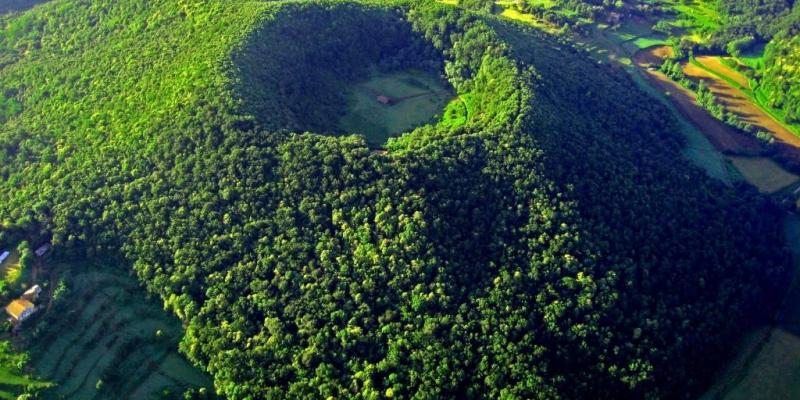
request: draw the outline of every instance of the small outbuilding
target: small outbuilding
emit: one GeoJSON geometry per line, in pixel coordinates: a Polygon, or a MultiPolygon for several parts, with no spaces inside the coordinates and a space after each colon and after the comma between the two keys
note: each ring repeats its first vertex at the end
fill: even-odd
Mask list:
{"type": "Polygon", "coordinates": [[[7,313],[10,317],[11,322],[16,323],[20,323],[28,318],[36,311],[36,307],[31,301],[23,299],[16,299],[7,305],[5,309],[7,313]]]}
{"type": "Polygon", "coordinates": [[[50,250],[52,246],[50,243],[46,243],[35,250],[35,253],[37,257],[41,257],[45,255],[50,250]]]}
{"type": "Polygon", "coordinates": [[[377,101],[385,105],[393,105],[394,103],[394,101],[389,97],[383,95],[379,95],[378,97],[377,95],[377,101]]]}
{"type": "Polygon", "coordinates": [[[10,256],[10,252],[8,251],[2,251],[4,252],[0,253],[0,264],[1,264],[10,256]]]}

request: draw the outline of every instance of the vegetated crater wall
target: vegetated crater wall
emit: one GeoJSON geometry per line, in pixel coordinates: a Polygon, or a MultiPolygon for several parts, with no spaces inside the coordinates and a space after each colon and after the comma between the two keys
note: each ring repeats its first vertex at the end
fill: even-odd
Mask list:
{"type": "Polygon", "coordinates": [[[285,4],[256,31],[242,49],[233,56],[236,90],[240,97],[243,112],[252,115],[260,126],[268,130],[309,131],[330,134],[345,134],[337,127],[339,119],[347,112],[347,88],[349,84],[368,78],[372,71],[388,72],[412,68],[439,72],[443,70],[442,54],[412,28],[400,9],[377,7],[360,4],[339,3],[335,4],[285,4]]]}

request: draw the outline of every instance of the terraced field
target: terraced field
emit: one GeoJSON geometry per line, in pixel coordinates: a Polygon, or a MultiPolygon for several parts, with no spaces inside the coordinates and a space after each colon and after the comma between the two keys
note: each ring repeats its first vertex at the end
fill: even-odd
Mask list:
{"type": "Polygon", "coordinates": [[[68,291],[61,302],[39,316],[36,325],[26,329],[28,337],[27,347],[31,354],[32,366],[36,372],[58,385],[47,394],[47,398],[78,399],[126,399],[179,398],[185,389],[192,387],[211,387],[211,382],[207,376],[187,362],[177,351],[177,343],[182,333],[180,323],[163,312],[155,301],[145,301],[145,295],[134,279],[107,267],[94,267],[83,270],[67,266],[58,266],[58,270],[67,269],[65,275],[68,291]],[[83,272],[88,270],[110,272],[83,272]]]}

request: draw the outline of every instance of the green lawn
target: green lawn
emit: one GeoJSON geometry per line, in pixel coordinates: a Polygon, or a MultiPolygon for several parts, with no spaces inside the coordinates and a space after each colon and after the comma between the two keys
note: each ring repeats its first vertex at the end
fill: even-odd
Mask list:
{"type": "Polygon", "coordinates": [[[115,268],[103,265],[78,267],[59,264],[56,269],[63,272],[68,290],[60,305],[48,312],[39,312],[32,326],[26,327],[27,348],[31,355],[31,365],[38,374],[58,385],[50,390],[47,398],[106,399],[130,398],[145,399],[157,397],[166,392],[172,393],[166,398],[178,398],[185,389],[192,387],[211,387],[210,377],[194,367],[177,351],[177,344],[183,332],[179,320],[166,314],[156,300],[149,300],[134,278],[115,268]],[[97,389],[98,381],[102,381],[101,388],[97,389]]]}
{"type": "Polygon", "coordinates": [[[348,95],[350,107],[347,113],[339,122],[339,128],[348,133],[363,134],[370,146],[380,147],[392,136],[412,130],[417,126],[435,121],[453,97],[452,92],[434,75],[420,71],[410,70],[386,74],[374,73],[371,78],[353,85],[348,95]],[[385,105],[376,100],[379,95],[386,96],[397,101],[392,105],[385,105]],[[421,96],[406,99],[402,98],[417,95],[421,96]]]}

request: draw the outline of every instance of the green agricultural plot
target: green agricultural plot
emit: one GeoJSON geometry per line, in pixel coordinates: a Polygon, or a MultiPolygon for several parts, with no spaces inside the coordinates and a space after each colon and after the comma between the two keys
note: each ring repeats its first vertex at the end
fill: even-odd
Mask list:
{"type": "Polygon", "coordinates": [[[388,138],[411,129],[427,122],[432,122],[442,111],[453,96],[451,91],[433,75],[417,70],[406,71],[384,74],[375,73],[370,79],[353,85],[349,97],[350,106],[347,113],[339,122],[339,127],[345,132],[365,135],[368,145],[375,147],[383,145],[388,138]]]}
{"type": "Polygon", "coordinates": [[[37,316],[37,322],[23,331],[31,354],[31,364],[35,372],[58,384],[48,392],[49,398],[82,399],[158,398],[177,398],[188,388],[211,387],[210,378],[187,362],[177,351],[177,343],[183,332],[179,322],[165,313],[155,301],[145,301],[145,294],[133,278],[114,268],[93,266],[89,268],[60,265],[56,267],[68,270],[64,274],[67,290],[54,305],[45,305],[49,310],[37,316]]]}

